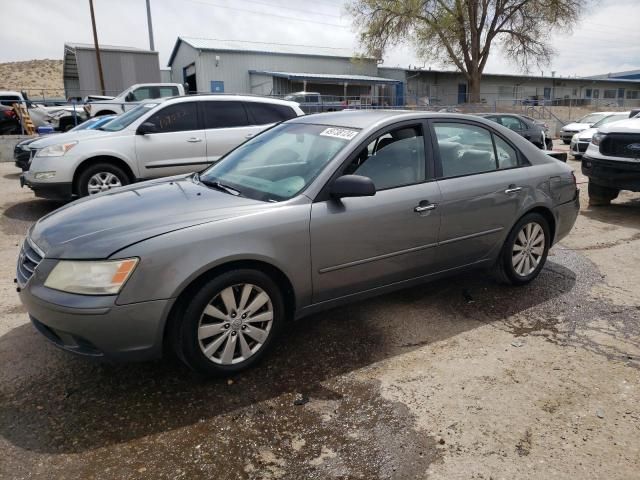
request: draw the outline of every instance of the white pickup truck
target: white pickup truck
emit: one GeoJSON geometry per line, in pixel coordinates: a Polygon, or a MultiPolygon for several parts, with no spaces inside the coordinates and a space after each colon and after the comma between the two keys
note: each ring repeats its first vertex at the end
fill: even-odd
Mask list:
{"type": "Polygon", "coordinates": [[[99,98],[99,101],[90,101],[84,106],[85,110],[90,117],[105,115],[119,114],[132,108],[139,102],[143,100],[179,96],[186,94],[183,85],[176,83],[148,83],[146,84],[136,84],[125,90],[117,96],[112,98],[100,96],[100,97],[89,97],[88,100],[95,98],[99,98]]]}
{"type": "Polygon", "coordinates": [[[582,159],[582,173],[589,178],[588,192],[590,205],[596,206],[607,205],[618,196],[620,190],[640,191],[640,118],[633,118],[628,120],[617,121],[600,127],[593,137],[582,159]]]}

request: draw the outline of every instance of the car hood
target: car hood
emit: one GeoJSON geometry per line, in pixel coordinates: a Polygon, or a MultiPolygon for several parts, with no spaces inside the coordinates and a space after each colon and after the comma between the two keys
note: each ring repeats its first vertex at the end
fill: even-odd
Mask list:
{"type": "Polygon", "coordinates": [[[98,130],[86,129],[88,130],[79,130],[77,131],[50,135],[36,140],[30,144],[30,148],[37,149],[41,149],[48,146],[66,142],[78,141],[96,137],[102,137],[114,133],[98,130]]]}
{"type": "Polygon", "coordinates": [[[563,126],[561,130],[566,131],[581,131],[591,127],[591,125],[587,123],[571,123],[564,126],[563,126]]]}
{"type": "Polygon", "coordinates": [[[592,136],[599,130],[596,128],[589,128],[587,129],[582,131],[577,134],[579,139],[587,139],[591,140],[592,136]]]}
{"type": "Polygon", "coordinates": [[[79,200],[50,213],[35,224],[30,231],[30,238],[45,254],[47,258],[88,259],[106,258],[121,249],[149,238],[196,225],[242,216],[275,207],[274,203],[268,203],[231,195],[205,186],[194,180],[191,176],[165,178],[136,184],[92,197],[79,200]]]}
{"type": "Polygon", "coordinates": [[[600,133],[640,133],[640,118],[633,118],[631,119],[618,121],[616,122],[612,122],[599,128],[600,133]]]}

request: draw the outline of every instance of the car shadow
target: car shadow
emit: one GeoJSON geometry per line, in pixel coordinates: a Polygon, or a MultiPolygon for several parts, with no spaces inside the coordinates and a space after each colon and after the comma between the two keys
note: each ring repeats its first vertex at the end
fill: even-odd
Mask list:
{"type": "Polygon", "coordinates": [[[581,214],[593,220],[614,225],[635,228],[640,230],[640,197],[635,197],[631,198],[625,198],[620,201],[615,201],[610,205],[606,206],[590,207],[582,210],[581,214]]]}
{"type": "Polygon", "coordinates": [[[30,226],[45,215],[64,205],[64,203],[52,200],[34,199],[18,203],[12,203],[4,209],[0,218],[0,229],[4,233],[10,235],[24,235],[30,226]]]}
{"type": "Polygon", "coordinates": [[[21,449],[49,453],[76,453],[126,442],[147,436],[204,423],[213,432],[216,417],[242,411],[268,408],[283,409],[275,415],[291,415],[292,396],[298,395],[316,400],[336,400],[342,395],[322,385],[328,380],[421,347],[445,340],[487,324],[500,323],[503,319],[531,308],[549,308],[574,288],[576,277],[572,269],[550,260],[538,279],[527,287],[508,287],[495,284],[481,272],[471,272],[321,313],[289,325],[272,352],[261,364],[230,379],[206,379],[192,373],[172,358],[140,364],[110,364],[72,356],[53,347],[28,324],[15,328],[0,338],[0,363],[6,370],[0,376],[0,435],[21,449]],[[279,397],[276,406],[265,407],[263,402],[279,397]]]}
{"type": "Polygon", "coordinates": [[[18,180],[22,172],[14,172],[16,173],[11,173],[4,175],[3,174],[3,178],[11,180],[18,180]]]}

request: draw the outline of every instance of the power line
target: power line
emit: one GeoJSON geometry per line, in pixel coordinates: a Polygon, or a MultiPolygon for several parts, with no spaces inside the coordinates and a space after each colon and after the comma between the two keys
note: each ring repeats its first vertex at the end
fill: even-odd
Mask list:
{"type": "MultiPolygon", "coordinates": [[[[295,11],[304,13],[310,15],[315,15],[335,18],[342,19],[342,16],[333,14],[317,12],[309,11],[309,10],[290,7],[286,7],[286,11],[295,11]]],[[[256,0],[241,0],[248,3],[253,3],[258,5],[262,5],[276,8],[280,8],[280,6],[275,4],[256,0]]]]}
{"type": "Polygon", "coordinates": [[[332,27],[347,29],[351,28],[350,26],[319,21],[315,20],[301,19],[302,18],[274,14],[252,10],[226,6],[204,2],[205,1],[191,0],[187,0],[187,1],[195,4],[199,4],[211,7],[227,9],[228,10],[238,11],[255,15],[267,16],[308,23],[313,23],[317,25],[331,26],[332,27]]]}

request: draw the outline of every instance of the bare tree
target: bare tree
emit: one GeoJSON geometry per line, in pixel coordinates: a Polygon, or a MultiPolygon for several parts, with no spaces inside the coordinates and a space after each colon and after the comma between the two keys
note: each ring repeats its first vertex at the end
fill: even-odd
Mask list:
{"type": "Polygon", "coordinates": [[[347,7],[360,34],[361,44],[368,54],[380,58],[388,46],[411,42],[420,57],[445,64],[452,64],[465,75],[469,88],[469,102],[480,102],[480,80],[493,46],[499,46],[506,56],[526,70],[531,64],[542,65],[548,64],[553,51],[549,43],[551,31],[558,28],[570,29],[577,20],[584,2],[579,0],[350,0],[347,7]]]}

